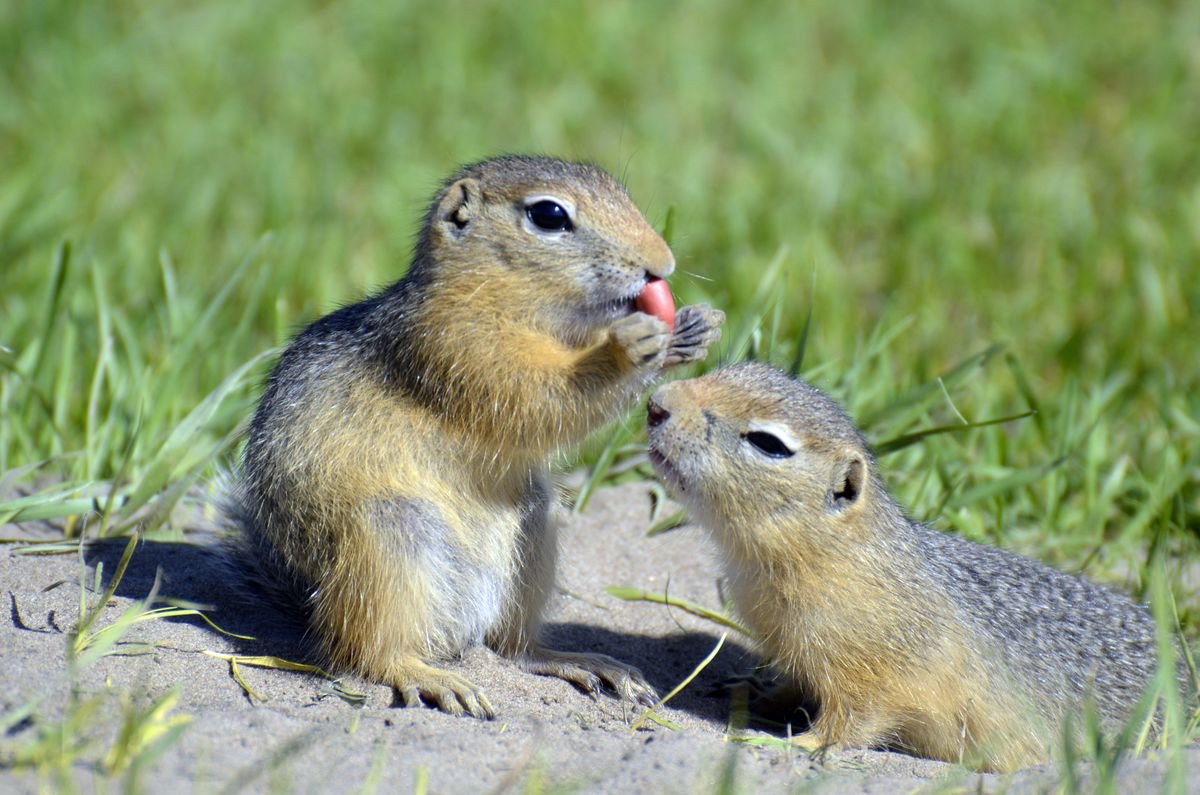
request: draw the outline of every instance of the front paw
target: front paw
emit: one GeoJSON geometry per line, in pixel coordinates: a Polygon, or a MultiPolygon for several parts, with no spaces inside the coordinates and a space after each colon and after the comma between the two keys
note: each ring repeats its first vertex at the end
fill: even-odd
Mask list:
{"type": "Polygon", "coordinates": [[[661,362],[667,354],[672,335],[667,325],[661,320],[645,313],[636,312],[616,322],[611,329],[611,340],[635,366],[640,368],[661,366],[661,362]]]}
{"type": "Polygon", "coordinates": [[[725,319],[724,313],[705,304],[686,306],[676,314],[676,326],[662,365],[666,367],[703,360],[707,354],[708,348],[721,338],[721,327],[725,319]]]}

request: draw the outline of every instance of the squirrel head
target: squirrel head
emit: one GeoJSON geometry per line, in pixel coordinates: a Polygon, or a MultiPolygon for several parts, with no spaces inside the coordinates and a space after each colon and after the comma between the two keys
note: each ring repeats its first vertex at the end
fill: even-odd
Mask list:
{"type": "Polygon", "coordinates": [[[751,362],[726,367],[699,378],[665,384],[655,391],[648,404],[648,429],[651,459],[664,484],[686,504],[696,518],[728,540],[761,549],[764,544],[837,543],[850,540],[875,522],[864,521],[864,515],[891,503],[880,482],[866,441],[840,406],[815,388],[763,363],[751,362]]]}
{"type": "Polygon", "coordinates": [[[632,312],[633,303],[650,276],[667,277],[675,267],[671,250],[644,218],[621,185],[606,172],[595,166],[542,157],[504,156],[468,165],[444,184],[427,212],[412,269],[420,276],[470,292],[486,283],[489,288],[474,296],[474,301],[508,303],[494,308],[500,314],[517,314],[570,338],[584,335],[632,312]]]}

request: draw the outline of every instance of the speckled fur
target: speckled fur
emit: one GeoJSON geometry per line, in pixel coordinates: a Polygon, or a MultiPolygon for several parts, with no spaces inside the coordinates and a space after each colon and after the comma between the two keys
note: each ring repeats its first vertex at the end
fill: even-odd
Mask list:
{"type": "Polygon", "coordinates": [[[469,165],[445,183],[428,208],[408,275],[380,293],[313,322],[282,354],[253,418],[239,481],[228,508],[263,576],[293,597],[307,618],[310,634],[332,666],[394,685],[407,705],[431,701],[447,711],[490,717],[494,712],[477,686],[428,664],[484,642],[538,673],[559,675],[591,690],[603,681],[623,696],[647,699],[653,694],[637,671],[607,657],[551,652],[537,644],[540,616],[553,584],[556,549],[554,494],[545,471],[547,458],[615,416],[668,365],[700,359],[718,335],[723,315],[703,306],[681,309],[673,335],[661,320],[634,311],[632,301],[651,274],[666,277],[674,267],[673,255],[615,181],[600,168],[544,158],[511,156],[469,165]],[[524,208],[537,197],[550,197],[573,210],[573,230],[549,235],[531,225],[524,208]]]}
{"type": "Polygon", "coordinates": [[[932,530],[908,519],[886,491],[865,441],[843,409],[816,389],[761,363],[728,367],[698,379],[663,385],[651,397],[650,425],[651,455],[663,479],[710,531],[721,550],[737,608],[777,666],[821,706],[812,727],[796,741],[809,749],[892,745],[923,756],[1009,771],[1045,759],[1065,717],[1092,698],[1105,731],[1115,731],[1127,720],[1155,672],[1155,625],[1148,611],[1125,596],[1018,555],[932,530]],[[786,436],[795,455],[773,459],[759,453],[744,437],[750,430],[765,427],[786,436]]]}

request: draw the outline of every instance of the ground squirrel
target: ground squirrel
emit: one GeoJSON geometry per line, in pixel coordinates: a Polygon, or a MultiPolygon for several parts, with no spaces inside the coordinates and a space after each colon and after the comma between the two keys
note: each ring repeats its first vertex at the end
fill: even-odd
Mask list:
{"type": "Polygon", "coordinates": [[[555,492],[546,475],[547,458],[618,415],[667,366],[701,359],[718,336],[723,314],[701,304],[666,317],[669,293],[659,281],[674,270],[673,253],[611,176],[597,167],[540,157],[506,156],[468,165],[444,184],[427,210],[407,275],[375,296],[325,316],[299,333],[273,370],[252,422],[239,480],[229,508],[255,561],[303,602],[310,633],[331,665],[393,686],[405,704],[433,703],[449,713],[493,717],[493,708],[473,683],[429,664],[482,642],[539,674],[559,676],[592,693],[604,683],[623,697],[647,700],[654,693],[636,669],[602,655],[554,652],[538,644],[540,616],[553,584],[556,554],[555,492]]]}
{"type": "Polygon", "coordinates": [[[657,388],[648,403],[649,454],[659,476],[711,533],[720,548],[735,607],[793,687],[819,705],[815,721],[795,742],[809,749],[888,745],[923,756],[1008,771],[1046,758],[1065,717],[1091,698],[1105,730],[1111,731],[1127,720],[1156,670],[1156,631],[1150,612],[1119,593],[1011,553],[932,530],[908,519],[886,490],[862,435],[838,404],[814,388],[762,363],[746,363],[657,388]]]}

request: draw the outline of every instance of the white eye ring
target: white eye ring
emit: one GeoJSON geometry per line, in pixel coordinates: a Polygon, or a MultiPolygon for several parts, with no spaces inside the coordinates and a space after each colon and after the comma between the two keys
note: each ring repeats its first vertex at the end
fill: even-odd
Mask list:
{"type": "Polygon", "coordinates": [[[779,460],[790,458],[798,452],[801,445],[787,426],[776,422],[761,422],[753,421],[748,424],[747,429],[741,436],[749,447],[753,449],[756,455],[779,460]]]}
{"type": "Polygon", "coordinates": [[[526,197],[523,202],[524,224],[527,231],[545,237],[557,237],[574,230],[576,223],[576,206],[571,202],[555,196],[538,194],[526,197]],[[556,213],[560,212],[565,213],[565,216],[556,213]],[[547,211],[552,211],[547,215],[547,211]]]}
{"type": "Polygon", "coordinates": [[[752,421],[747,424],[747,431],[766,433],[775,436],[793,451],[797,451],[802,447],[802,443],[797,439],[789,427],[781,423],[772,421],[752,421]]]}

